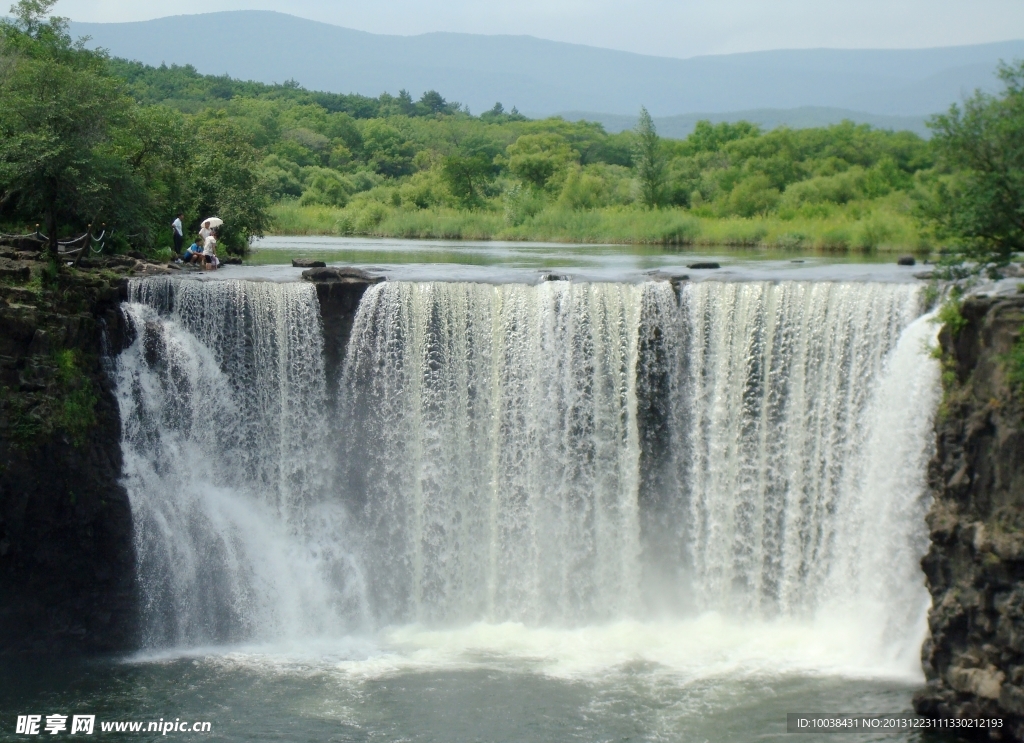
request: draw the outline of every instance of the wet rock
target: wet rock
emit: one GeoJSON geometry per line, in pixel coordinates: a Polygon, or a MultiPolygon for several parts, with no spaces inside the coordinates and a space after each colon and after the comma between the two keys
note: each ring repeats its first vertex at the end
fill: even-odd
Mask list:
{"type": "Polygon", "coordinates": [[[947,674],[947,680],[951,688],[962,693],[972,694],[987,699],[999,699],[1005,674],[991,665],[984,668],[972,668],[954,667],[950,668],[947,674]]]}
{"type": "Polygon", "coordinates": [[[934,500],[927,518],[932,545],[921,563],[933,601],[928,620],[930,635],[922,650],[922,663],[930,684],[915,696],[914,705],[920,714],[939,718],[996,717],[1004,719],[1003,740],[1024,740],[1024,399],[1007,378],[1005,362],[1024,325],[1024,297],[967,298],[960,309],[966,324],[955,336],[945,327],[939,335],[944,366],[954,374],[947,378],[943,414],[936,418],[936,453],[928,469],[928,484],[934,500]]]}
{"type": "Polygon", "coordinates": [[[302,278],[308,281],[319,283],[351,283],[374,284],[384,281],[384,277],[373,275],[363,270],[352,267],[317,267],[303,271],[302,278]]]}
{"type": "Polygon", "coordinates": [[[20,260],[16,261],[4,258],[0,258],[0,279],[16,282],[27,282],[31,276],[31,272],[30,267],[20,260]]]}
{"type": "Polygon", "coordinates": [[[998,698],[999,706],[1012,714],[1024,717],[1024,690],[1019,686],[1008,684],[1003,684],[1000,694],[998,698]]]}
{"type": "Polygon", "coordinates": [[[135,647],[136,603],[134,572],[133,524],[128,496],[121,484],[120,422],[117,404],[104,361],[106,349],[119,347],[118,282],[106,273],[70,269],[59,274],[55,284],[31,290],[7,286],[0,307],[0,384],[5,390],[0,411],[0,656],[28,653],[68,655],[129,650],[135,647]],[[55,415],[69,389],[88,388],[94,397],[91,420],[80,436],[70,434],[65,419],[55,415]],[[58,370],[56,354],[67,351],[73,352],[74,368],[58,370]]]}
{"type": "Polygon", "coordinates": [[[912,266],[916,265],[916,258],[912,255],[904,255],[898,257],[897,261],[897,265],[904,266],[912,266]]]}
{"type": "Polygon", "coordinates": [[[722,266],[717,262],[698,262],[686,266],[690,269],[699,270],[718,269],[722,266]]]}
{"type": "Polygon", "coordinates": [[[317,267],[303,271],[302,278],[315,284],[323,322],[325,370],[329,387],[332,388],[338,384],[350,335],[360,300],[371,285],[384,281],[384,277],[376,276],[352,267],[317,267]]]}
{"type": "Polygon", "coordinates": [[[305,258],[296,258],[291,261],[293,267],[304,268],[326,268],[326,262],[305,258]]]}
{"type": "Polygon", "coordinates": [[[541,275],[540,282],[569,281],[569,277],[564,275],[553,273],[548,273],[541,275]]]}

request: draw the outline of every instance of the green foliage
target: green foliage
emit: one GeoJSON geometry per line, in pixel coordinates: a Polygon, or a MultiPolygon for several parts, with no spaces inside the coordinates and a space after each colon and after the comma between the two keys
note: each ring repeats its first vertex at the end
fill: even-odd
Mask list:
{"type": "Polygon", "coordinates": [[[508,169],[524,183],[538,189],[549,188],[553,190],[561,185],[570,166],[579,162],[579,154],[560,133],[544,133],[540,134],[524,134],[507,148],[508,158],[508,169]]]}
{"type": "Polygon", "coordinates": [[[1004,360],[1007,374],[1007,379],[1012,392],[1018,396],[1024,397],[1024,327],[1021,327],[1018,338],[1004,360]]]}
{"type": "Polygon", "coordinates": [[[768,177],[762,174],[758,174],[742,181],[733,188],[725,203],[727,208],[726,213],[747,217],[767,214],[774,210],[779,201],[780,195],[778,189],[772,186],[768,177]]]}
{"type": "MultiPolygon", "coordinates": [[[[551,119],[532,121],[498,103],[478,117],[432,90],[415,99],[405,90],[376,97],[309,92],[293,81],[276,86],[199,74],[191,67],[151,67],[90,52],[71,42],[59,20],[43,22],[46,0],[25,0],[27,19],[7,22],[4,34],[29,52],[0,52],[0,96],[15,89],[5,81],[32,71],[22,60],[50,60],[84,92],[90,79],[108,88],[114,104],[97,107],[100,124],[85,132],[93,137],[64,171],[75,174],[81,191],[62,192],[61,230],[99,221],[117,225],[133,246],[159,250],[170,245],[169,222],[180,208],[190,229],[214,213],[227,223],[220,242],[233,252],[243,252],[250,238],[271,230],[288,233],[431,235],[735,245],[837,250],[911,248],[922,240],[909,212],[909,192],[936,178],[929,145],[911,133],[879,131],[849,123],[819,129],[762,131],[752,123],[699,124],[686,140],[662,140],[645,110],[636,130],[609,135],[599,124],[551,119]]],[[[11,165],[0,173],[0,223],[33,224],[46,204],[39,184],[18,186],[19,163],[33,150],[3,140],[11,165]]],[[[47,128],[41,124],[10,124],[10,133],[21,138],[47,128]]],[[[16,117],[0,109],[0,126],[16,117]]]]}
{"type": "Polygon", "coordinates": [[[81,360],[76,350],[64,349],[52,354],[48,364],[52,369],[52,382],[43,396],[39,397],[0,386],[0,403],[12,442],[21,449],[39,444],[43,437],[59,432],[67,435],[75,446],[83,446],[87,441],[89,431],[96,425],[95,409],[98,399],[93,383],[81,369],[81,360]]]}
{"type": "Polygon", "coordinates": [[[66,432],[77,447],[85,443],[88,431],[96,424],[95,409],[98,398],[89,379],[81,370],[77,353],[72,350],[63,350],[55,353],[56,377],[60,392],[60,397],[53,412],[53,423],[55,427],[66,432]]]}
{"type": "Polygon", "coordinates": [[[244,253],[251,238],[263,234],[269,226],[269,193],[258,171],[258,151],[251,141],[253,126],[242,127],[215,112],[187,118],[163,106],[141,106],[128,95],[128,85],[111,71],[117,67],[104,53],[86,50],[81,42],[71,42],[65,18],[42,19],[54,3],[47,0],[21,0],[12,10],[15,19],[0,21],[0,222],[18,224],[43,223],[56,251],[56,236],[82,232],[89,225],[107,224],[129,248],[155,249],[170,243],[169,223],[180,209],[196,227],[199,219],[216,214],[228,223],[220,241],[230,250],[244,253]]]}
{"type": "Polygon", "coordinates": [[[646,108],[642,106],[636,130],[636,138],[634,147],[633,160],[640,189],[640,200],[647,208],[654,208],[662,203],[663,195],[665,164],[661,142],[652,119],[646,108]]]}
{"type": "Polygon", "coordinates": [[[941,306],[936,314],[935,321],[949,330],[951,337],[955,339],[967,324],[967,320],[962,314],[961,310],[962,304],[961,292],[955,288],[947,299],[941,306]]]}
{"type": "Polygon", "coordinates": [[[481,189],[490,176],[491,164],[487,157],[481,153],[470,157],[451,155],[444,158],[441,167],[441,173],[443,181],[453,196],[464,206],[472,207],[478,204],[481,194],[481,189]]]}
{"type": "Polygon", "coordinates": [[[929,124],[935,133],[933,141],[945,173],[921,194],[921,213],[933,226],[937,236],[952,240],[954,249],[948,262],[957,266],[970,261],[977,272],[986,268],[994,276],[1009,263],[1014,252],[1024,250],[1024,61],[1013,66],[1000,66],[999,75],[1006,88],[999,98],[979,91],[961,106],[954,105],[947,114],[934,117],[929,124]]]}
{"type": "Polygon", "coordinates": [[[138,193],[140,184],[128,165],[115,153],[115,130],[126,126],[131,102],[123,93],[119,82],[103,74],[101,55],[73,47],[62,18],[44,24],[40,16],[53,4],[45,0],[23,0],[12,9],[17,20],[1,22],[0,33],[5,42],[4,77],[0,82],[0,205],[42,220],[51,236],[50,250],[57,251],[56,230],[68,222],[81,229],[93,214],[108,212],[122,191],[138,193]],[[11,50],[26,52],[20,56],[11,50]]]}

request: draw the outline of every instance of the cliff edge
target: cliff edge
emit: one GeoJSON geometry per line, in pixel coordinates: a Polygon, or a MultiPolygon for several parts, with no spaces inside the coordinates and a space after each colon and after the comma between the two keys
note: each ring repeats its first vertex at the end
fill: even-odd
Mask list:
{"type": "Polygon", "coordinates": [[[934,603],[929,615],[930,635],[921,653],[928,686],[914,698],[918,713],[937,718],[1002,718],[1002,728],[959,731],[983,739],[1024,740],[1024,414],[1024,390],[1020,389],[1024,350],[1020,340],[1024,317],[1024,297],[967,298],[940,332],[944,398],[936,420],[937,450],[928,472],[934,501],[928,517],[932,548],[921,562],[934,603]]]}
{"type": "Polygon", "coordinates": [[[121,341],[120,289],[125,275],[165,270],[125,256],[113,256],[87,268],[56,267],[41,253],[0,246],[0,656],[26,653],[67,654],[118,651],[134,647],[137,622],[132,516],[127,494],[121,483],[120,414],[106,366],[111,348],[121,341]]]}

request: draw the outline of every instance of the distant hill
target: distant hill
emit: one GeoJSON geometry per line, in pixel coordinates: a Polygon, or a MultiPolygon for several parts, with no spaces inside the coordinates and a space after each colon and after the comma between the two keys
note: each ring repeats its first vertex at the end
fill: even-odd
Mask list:
{"type": "MultiPolygon", "coordinates": [[[[766,131],[781,126],[797,129],[825,126],[847,120],[870,125],[876,128],[894,130],[909,130],[927,138],[931,134],[926,125],[926,116],[890,116],[873,114],[845,109],[821,107],[803,107],[791,109],[759,109],[719,113],[699,113],[653,118],[658,131],[663,137],[684,138],[692,132],[697,122],[703,119],[716,123],[725,122],[747,121],[761,125],[766,131]]],[[[637,116],[574,111],[558,113],[563,118],[570,121],[595,121],[601,123],[608,132],[614,133],[633,128],[636,124],[637,116]]]]}
{"type": "Polygon", "coordinates": [[[268,11],[232,11],[117,24],[72,23],[72,34],[92,36],[92,45],[106,47],[113,55],[152,64],[192,64],[201,72],[269,82],[296,80],[309,89],[373,95],[407,89],[415,96],[430,88],[470,106],[474,114],[491,107],[495,101],[543,116],[566,110],[633,116],[642,104],[659,117],[700,112],[707,114],[766,109],[836,108],[886,116],[924,116],[944,109],[977,87],[993,89],[997,83],[993,73],[998,61],[1024,57],[1024,41],[919,50],[789,50],[678,59],[649,56],[519,36],[432,33],[408,37],[367,33],[268,11]]]}

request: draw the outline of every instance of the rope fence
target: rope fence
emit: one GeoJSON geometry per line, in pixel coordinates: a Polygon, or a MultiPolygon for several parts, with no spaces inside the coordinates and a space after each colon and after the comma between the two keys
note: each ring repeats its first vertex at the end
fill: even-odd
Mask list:
{"type": "MultiPolygon", "coordinates": [[[[113,229],[108,236],[105,224],[99,236],[93,235],[91,223],[84,234],[76,236],[57,240],[58,253],[65,256],[76,255],[76,264],[88,245],[92,253],[101,254],[105,247],[106,240],[113,236],[113,229]]],[[[38,227],[34,232],[22,234],[12,234],[0,233],[0,242],[33,242],[39,245],[40,249],[49,244],[50,238],[41,232],[38,227]]]]}

